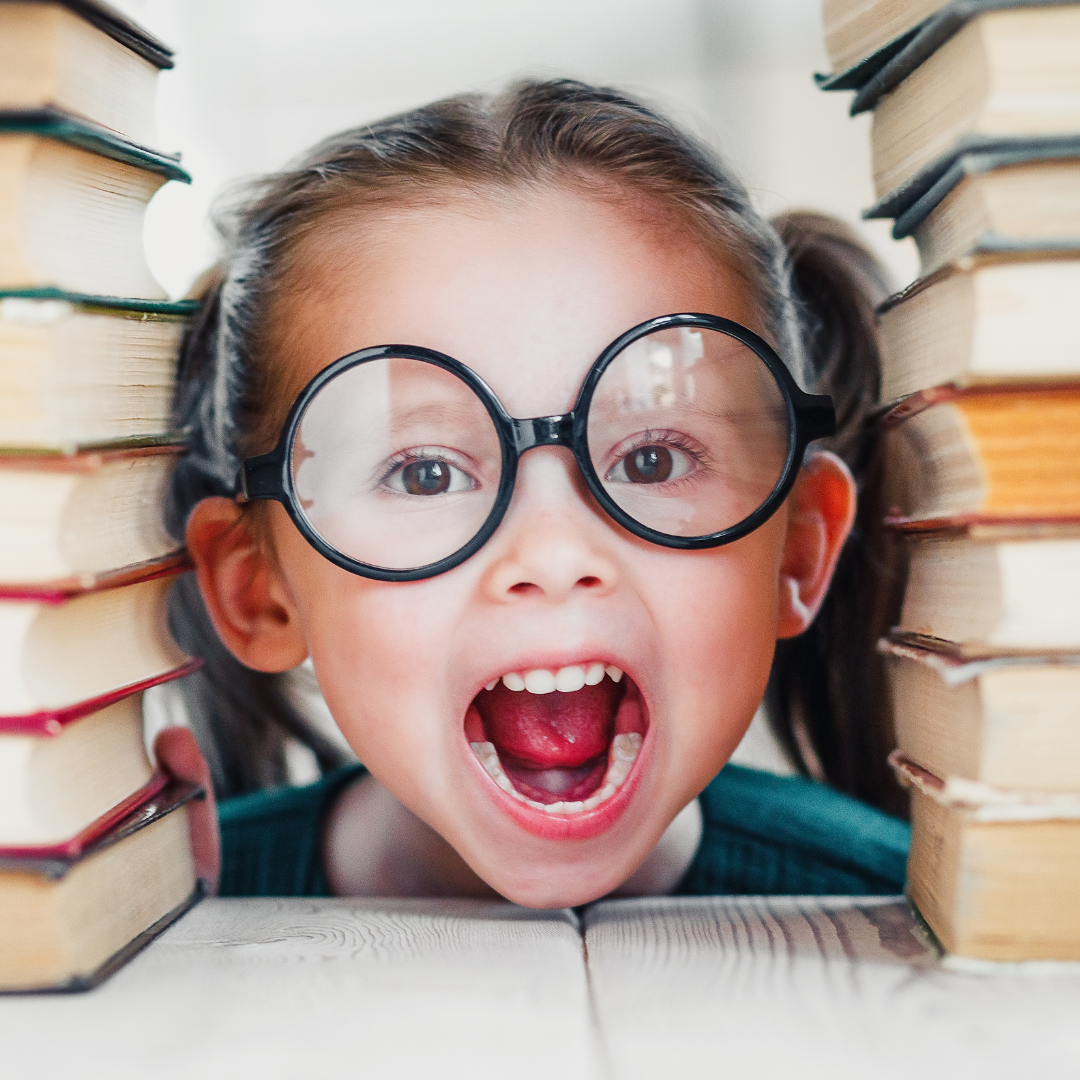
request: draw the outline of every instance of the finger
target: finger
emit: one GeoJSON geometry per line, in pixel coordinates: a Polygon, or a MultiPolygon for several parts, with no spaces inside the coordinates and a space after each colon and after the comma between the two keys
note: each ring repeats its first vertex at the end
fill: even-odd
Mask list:
{"type": "Polygon", "coordinates": [[[221,865],[220,838],[210,770],[192,733],[184,727],[171,727],[162,731],[155,740],[154,752],[159,765],[175,778],[197,784],[205,790],[205,799],[188,803],[188,816],[193,857],[197,875],[204,880],[211,895],[217,892],[221,865]]]}

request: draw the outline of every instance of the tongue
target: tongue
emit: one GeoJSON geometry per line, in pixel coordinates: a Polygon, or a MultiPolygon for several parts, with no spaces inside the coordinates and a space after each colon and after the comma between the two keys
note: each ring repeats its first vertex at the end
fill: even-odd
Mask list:
{"type": "Polygon", "coordinates": [[[605,678],[601,683],[568,693],[557,691],[542,695],[508,690],[500,681],[492,691],[482,691],[475,702],[482,719],[485,734],[503,756],[510,755],[523,765],[539,769],[577,767],[606,752],[612,739],[618,704],[624,688],[605,678]]]}

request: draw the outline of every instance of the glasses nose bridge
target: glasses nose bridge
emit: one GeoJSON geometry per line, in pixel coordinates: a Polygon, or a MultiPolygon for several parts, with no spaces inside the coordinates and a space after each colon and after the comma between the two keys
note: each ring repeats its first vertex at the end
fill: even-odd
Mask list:
{"type": "Polygon", "coordinates": [[[571,413],[524,419],[512,419],[512,429],[515,447],[519,455],[532,448],[543,446],[562,446],[574,450],[574,437],[575,415],[571,413]]]}

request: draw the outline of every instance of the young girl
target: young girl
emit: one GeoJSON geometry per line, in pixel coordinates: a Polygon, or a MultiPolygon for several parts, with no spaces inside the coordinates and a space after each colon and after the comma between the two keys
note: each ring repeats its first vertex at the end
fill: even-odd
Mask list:
{"type": "MultiPolygon", "coordinates": [[[[582,904],[612,892],[891,892],[902,887],[907,826],[823,784],[724,767],[769,687],[769,714],[792,754],[838,788],[889,806],[883,771],[888,739],[873,643],[890,616],[888,555],[875,535],[875,457],[864,420],[878,389],[871,313],[885,286],[872,258],[835,222],[793,214],[773,228],[755,215],[745,192],[709,152],[647,108],[614,92],[562,81],[520,84],[494,100],[459,97],[326,140],[292,170],[260,180],[228,219],[226,255],[185,352],[177,412],[193,443],[175,478],[172,514],[196,565],[198,592],[186,581],[173,598],[174,633],[208,663],[186,694],[220,796],[221,808],[222,891],[248,894],[493,895],[540,908],[582,904]],[[310,657],[329,710],[363,766],[339,767],[335,749],[297,714],[282,675],[310,657]],[[288,736],[312,747],[326,776],[310,788],[281,788],[288,736]],[[866,495],[856,520],[856,476],[866,495]]],[[[158,753],[175,772],[210,779],[190,735],[166,732],[158,753]]],[[[196,820],[196,850],[206,876],[217,878],[216,828],[208,810],[196,820]]]]}

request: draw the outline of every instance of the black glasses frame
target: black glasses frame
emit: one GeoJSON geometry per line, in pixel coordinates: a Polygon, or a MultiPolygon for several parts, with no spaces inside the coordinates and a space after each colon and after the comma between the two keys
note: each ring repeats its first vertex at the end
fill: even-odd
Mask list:
{"type": "Polygon", "coordinates": [[[316,375],[293,402],[277,445],[271,452],[244,460],[238,479],[238,501],[275,500],[282,504],[305,539],[328,560],[357,575],[384,581],[414,581],[442,574],[465,561],[480,549],[498,528],[510,503],[521,454],[538,446],[562,446],[571,450],[594,498],[607,515],[630,533],[660,546],[688,550],[710,548],[733,542],[760,527],[776,511],[792,487],[808,444],[835,433],[835,412],[831,397],[804,393],[773,348],[751,330],[731,320],[707,314],[683,313],[657,317],[635,326],[608,345],[589,370],[570,413],[523,419],[511,417],[488,385],[465,364],[445,354],[417,346],[385,345],[366,348],[341,357],[316,375]],[[483,526],[469,542],[446,558],[419,568],[392,570],[356,561],[327,543],[310,524],[301,509],[293,483],[291,463],[293,445],[305,408],[327,383],[354,366],[384,358],[414,359],[447,370],[465,382],[483,403],[497,431],[502,453],[502,473],[495,501],[483,526]],[[604,371],[624,349],[638,339],[661,329],[701,327],[728,335],[751,349],[771,371],[785,399],[791,436],[786,464],[771,494],[757,510],[737,524],[719,532],[695,537],[674,536],[647,528],[620,508],[605,490],[593,466],[587,442],[587,423],[591,400],[604,371]]]}

